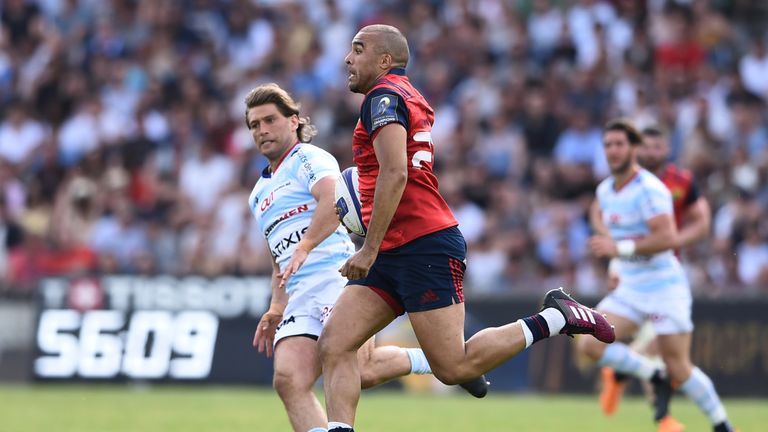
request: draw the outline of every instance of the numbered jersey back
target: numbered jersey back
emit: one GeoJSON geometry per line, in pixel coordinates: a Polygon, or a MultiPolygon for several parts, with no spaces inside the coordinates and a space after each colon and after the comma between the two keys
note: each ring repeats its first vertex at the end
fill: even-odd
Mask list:
{"type": "Polygon", "coordinates": [[[353,138],[353,158],[358,170],[363,221],[368,227],[372,211],[374,191],[380,167],[373,146],[373,142],[381,128],[392,123],[400,123],[407,130],[407,143],[408,177],[404,193],[381,246],[381,250],[389,250],[436,231],[457,225],[456,219],[438,190],[438,181],[433,172],[434,150],[431,134],[435,113],[422,95],[412,86],[403,69],[395,69],[381,78],[366,96],[361,107],[360,120],[356,127],[353,138]]]}

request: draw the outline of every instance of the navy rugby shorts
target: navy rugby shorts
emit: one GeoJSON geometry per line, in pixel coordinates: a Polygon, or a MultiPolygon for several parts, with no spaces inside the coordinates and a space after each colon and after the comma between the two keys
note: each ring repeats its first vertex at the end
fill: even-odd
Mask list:
{"type": "Polygon", "coordinates": [[[464,302],[463,279],[466,266],[466,243],[458,227],[451,227],[423,236],[396,248],[379,253],[366,278],[349,281],[347,285],[361,285],[369,287],[388,303],[397,316],[406,312],[416,312],[432,310],[464,302]]]}

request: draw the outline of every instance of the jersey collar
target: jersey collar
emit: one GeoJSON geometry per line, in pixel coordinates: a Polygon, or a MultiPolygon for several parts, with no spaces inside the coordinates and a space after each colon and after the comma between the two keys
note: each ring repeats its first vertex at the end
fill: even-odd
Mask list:
{"type": "Polygon", "coordinates": [[[388,74],[392,74],[404,76],[406,75],[406,71],[405,68],[392,68],[388,73],[388,74]]]}
{"type": "Polygon", "coordinates": [[[629,178],[626,179],[623,183],[619,184],[614,181],[614,189],[615,193],[620,191],[634,180],[639,175],[640,171],[640,169],[636,169],[629,178]]]}
{"type": "Polygon", "coordinates": [[[270,165],[268,165],[263,169],[262,173],[262,177],[267,178],[271,178],[273,174],[277,171],[287,156],[292,153],[294,149],[300,142],[297,141],[294,145],[285,152],[280,159],[277,164],[274,171],[270,171],[270,165]]]}

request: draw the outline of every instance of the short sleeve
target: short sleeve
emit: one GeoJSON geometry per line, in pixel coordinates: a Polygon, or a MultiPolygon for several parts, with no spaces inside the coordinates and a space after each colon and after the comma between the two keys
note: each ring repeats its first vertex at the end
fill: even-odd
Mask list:
{"type": "Polygon", "coordinates": [[[388,88],[378,88],[369,93],[364,100],[361,110],[361,120],[367,132],[371,137],[380,128],[390,123],[401,123],[407,130],[409,126],[407,106],[402,96],[398,94],[393,90],[388,88]]]}
{"type": "Polygon", "coordinates": [[[666,187],[653,187],[656,185],[646,185],[641,186],[644,188],[640,201],[640,211],[644,220],[647,220],[659,215],[666,214],[673,214],[673,203],[671,194],[666,187]]]}
{"type": "Polygon", "coordinates": [[[332,155],[318,148],[302,148],[297,151],[297,177],[300,182],[305,185],[310,191],[319,180],[330,175],[338,176],[340,172],[338,163],[332,155]]]}
{"type": "Polygon", "coordinates": [[[684,201],[685,207],[689,207],[697,201],[701,195],[695,182],[692,179],[691,182],[690,187],[684,201]]]}

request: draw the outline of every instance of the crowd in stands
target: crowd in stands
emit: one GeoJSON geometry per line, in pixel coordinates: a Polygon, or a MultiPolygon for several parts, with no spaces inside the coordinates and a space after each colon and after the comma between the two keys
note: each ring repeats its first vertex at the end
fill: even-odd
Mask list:
{"type": "Polygon", "coordinates": [[[443,193],[456,214],[469,245],[466,287],[469,296],[539,293],[562,284],[584,294],[604,293],[606,262],[590,257],[585,244],[591,233],[586,214],[597,183],[609,173],[602,153],[601,125],[618,115],[632,119],[638,126],[659,125],[669,134],[673,161],[694,172],[699,189],[713,207],[712,238],[681,253],[694,293],[701,296],[768,295],[768,30],[768,3],[758,0],[381,0],[2,0],[0,8],[0,246],[0,293],[30,296],[41,277],[111,274],[234,275],[270,274],[268,251],[247,206],[247,196],[267,163],[256,150],[244,122],[244,97],[254,85],[274,81],[288,88],[320,131],[313,142],[335,154],[342,168],[351,165],[351,138],[362,96],[348,92],[343,59],[358,28],[370,23],[387,23],[399,27],[409,39],[411,54],[408,75],[435,109],[436,169],[443,193]]]}

